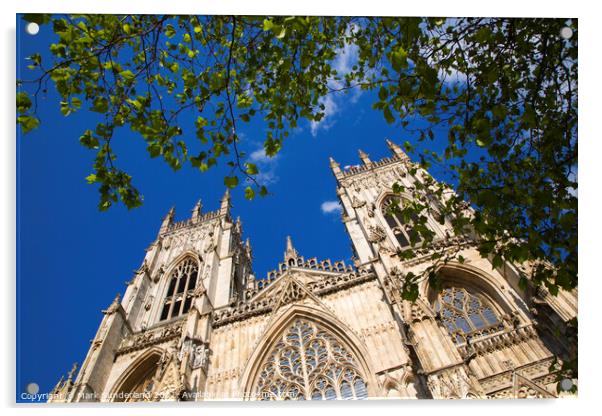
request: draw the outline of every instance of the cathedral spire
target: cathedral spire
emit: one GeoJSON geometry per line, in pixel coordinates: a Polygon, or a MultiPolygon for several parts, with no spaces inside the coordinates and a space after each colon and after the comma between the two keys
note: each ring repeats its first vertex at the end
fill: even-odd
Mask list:
{"type": "Polygon", "coordinates": [[[248,237],[245,241],[244,245],[245,251],[248,257],[251,258],[252,256],[252,251],[251,247],[250,240],[248,237]]]}
{"type": "Polygon", "coordinates": [[[402,160],[407,160],[409,159],[406,153],[402,150],[400,146],[388,139],[385,139],[386,142],[390,150],[397,156],[402,160]]]}
{"type": "Polygon", "coordinates": [[[362,161],[366,166],[370,166],[372,165],[372,161],[369,159],[369,155],[361,150],[358,150],[359,156],[362,161]]]}
{"type": "Polygon", "coordinates": [[[296,250],[293,245],[292,240],[290,236],[287,236],[286,243],[286,250],[284,254],[285,261],[288,262],[289,259],[298,257],[298,254],[296,250]]]}
{"type": "Polygon", "coordinates": [[[68,373],[68,375],[67,382],[68,382],[72,380],[76,372],[78,367],[78,363],[76,362],[74,363],[73,364],[71,369],[68,373]]]}
{"type": "Polygon", "coordinates": [[[230,208],[231,208],[231,203],[230,192],[228,188],[227,188],[221,200],[221,204],[220,209],[222,215],[226,214],[228,213],[230,208]]]}
{"type": "Polygon", "coordinates": [[[334,175],[338,180],[341,176],[342,178],[342,172],[339,163],[338,163],[331,157],[329,158],[330,162],[330,165],[331,169],[333,172],[334,175]]]}
{"type": "Polygon", "coordinates": [[[175,214],[175,208],[176,207],[172,206],[165,217],[164,218],[161,225],[159,233],[162,234],[167,231],[168,227],[173,223],[173,221],[175,214]]]}
{"type": "Polygon", "coordinates": [[[193,222],[197,222],[200,218],[202,213],[202,203],[200,198],[195,205],[192,210],[192,214],[191,218],[193,222]]]}

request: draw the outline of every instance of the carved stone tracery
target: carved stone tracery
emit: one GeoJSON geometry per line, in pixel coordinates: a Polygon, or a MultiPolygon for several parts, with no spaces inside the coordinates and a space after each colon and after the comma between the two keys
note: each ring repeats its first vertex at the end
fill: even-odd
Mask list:
{"type": "Polygon", "coordinates": [[[338,339],[313,322],[297,319],[279,338],[279,342],[274,346],[265,363],[260,373],[256,388],[258,397],[262,400],[296,399],[305,400],[360,399],[367,398],[367,388],[355,359],[341,343],[338,339]]]}

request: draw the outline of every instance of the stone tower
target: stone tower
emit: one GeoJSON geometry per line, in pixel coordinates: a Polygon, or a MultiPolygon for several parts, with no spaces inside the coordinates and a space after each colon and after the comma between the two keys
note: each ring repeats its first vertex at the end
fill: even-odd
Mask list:
{"type": "Polygon", "coordinates": [[[494,268],[491,261],[477,253],[474,234],[454,235],[449,219],[439,215],[442,203],[425,192],[404,193],[412,189],[424,189],[429,173],[409,159],[398,145],[387,140],[392,155],[374,162],[360,150],[361,164],[344,169],[331,157],[330,166],[336,179],[342,217],[354,250],[354,264],[303,257],[287,237],[283,261],[264,278],[254,278],[250,242],[242,242],[242,223],[231,219],[229,193],[224,194],[219,210],[203,213],[200,200],[187,220],[174,223],[174,209],[170,210],[121,300],[118,296],[107,309],[77,378],[74,369],[52,390],[51,402],[300,398],[317,399],[383,397],[418,398],[468,398],[553,397],[556,393],[556,376],[550,364],[569,355],[572,345],[554,335],[554,328],[561,327],[577,315],[577,293],[562,292],[554,297],[542,289],[518,286],[520,265],[507,263],[494,268]],[[417,243],[413,224],[388,209],[391,204],[402,205],[416,197],[430,207],[425,226],[435,235],[430,244],[417,243]],[[426,269],[435,266],[442,287],[433,289],[426,278],[417,278],[418,298],[414,303],[401,298],[405,275],[423,276],[426,269]],[[432,261],[432,253],[453,254],[454,258],[439,267],[432,261]],[[413,257],[402,255],[410,248],[416,253],[413,257]]]}
{"type": "Polygon", "coordinates": [[[62,380],[55,389],[57,401],[120,401],[149,399],[143,395],[159,380],[164,391],[154,392],[165,397],[178,397],[182,391],[196,390],[205,381],[208,361],[208,339],[211,329],[209,315],[213,310],[226,307],[241,296],[248,280],[252,278],[250,245],[241,241],[242,230],[240,220],[233,220],[230,215],[231,201],[227,190],[217,211],[203,212],[201,200],[193,207],[191,218],[178,222],[174,222],[175,208],[171,209],[162,221],[156,240],[147,248],[143,262],[128,285],[122,301],[118,295],[110,306],[103,312],[104,316],[76,380],[72,380],[73,370],[67,380],[62,380]],[[142,368],[130,374],[126,371],[132,364],[132,356],[142,368]],[[117,383],[126,387],[107,392],[105,387],[117,383]],[[157,373],[144,372],[146,368],[155,370],[158,365],[162,367],[160,380],[157,373]],[[125,390],[140,396],[118,395],[125,390]]]}
{"type": "MultiPolygon", "coordinates": [[[[381,283],[392,312],[398,321],[414,361],[412,365],[420,374],[429,395],[434,398],[495,397],[511,397],[525,391],[537,397],[552,397],[538,384],[529,382],[495,393],[502,379],[507,385],[516,368],[524,369],[528,379],[537,378],[548,383],[554,378],[548,372],[549,364],[561,349],[566,354],[572,348],[561,340],[551,340],[555,325],[561,326],[577,314],[577,293],[562,292],[555,298],[544,290],[531,288],[524,290],[519,287],[519,269],[527,266],[504,263],[502,267],[493,268],[490,259],[481,257],[475,247],[476,236],[471,233],[456,236],[448,218],[435,218],[443,206],[442,202],[429,195],[427,178],[433,180],[425,169],[412,162],[397,144],[386,140],[392,156],[373,162],[365,152],[358,151],[362,164],[342,170],[337,162],[331,158],[330,165],[337,182],[337,192],[343,209],[342,218],[352,242],[358,267],[372,267],[381,283]],[[399,216],[386,209],[392,200],[401,205],[418,197],[430,207],[426,225],[435,235],[428,247],[411,243],[412,223],[405,223],[399,216]],[[435,293],[423,272],[434,263],[431,254],[453,252],[456,259],[438,269],[439,278],[443,280],[443,292],[435,293]],[[420,276],[418,300],[413,303],[400,299],[402,276],[409,274],[420,276]],[[453,321],[462,318],[460,310],[446,307],[446,299],[456,303],[467,298],[479,305],[467,314],[475,313],[474,321],[453,321]],[[409,248],[414,248],[415,256],[406,260],[400,253],[409,248]],[[402,188],[403,192],[394,192],[395,187],[402,188]],[[423,190],[417,194],[409,190],[423,190]]],[[[471,209],[466,205],[467,214],[471,209]]]]}

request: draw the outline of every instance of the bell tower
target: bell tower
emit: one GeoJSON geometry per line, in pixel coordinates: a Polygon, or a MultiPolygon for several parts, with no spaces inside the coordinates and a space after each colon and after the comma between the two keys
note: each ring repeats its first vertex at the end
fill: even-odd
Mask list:
{"type": "MultiPolygon", "coordinates": [[[[342,169],[332,157],[330,165],[337,182],[337,194],[343,208],[342,218],[353,245],[356,267],[373,270],[379,280],[384,296],[397,323],[412,360],[412,367],[423,389],[433,398],[466,397],[483,397],[497,394],[490,381],[494,374],[513,374],[513,368],[520,366],[536,366],[543,362],[551,362],[552,350],[557,349],[557,342],[537,335],[532,296],[518,285],[517,265],[506,262],[497,268],[491,260],[480,255],[476,242],[478,237],[471,232],[456,236],[449,218],[442,216],[444,202],[431,191],[437,184],[425,169],[410,160],[397,144],[386,140],[392,155],[376,161],[363,151],[359,151],[360,164],[342,169]],[[522,334],[513,342],[529,351],[529,358],[513,352],[500,341],[507,334],[522,334]],[[444,305],[454,296],[454,305],[468,305],[461,300],[471,298],[470,307],[463,312],[467,318],[459,318],[459,309],[452,312],[444,305]],[[408,276],[413,278],[415,301],[404,300],[402,295],[408,276]],[[409,204],[423,209],[420,217],[399,213],[409,204]],[[425,244],[417,230],[418,226],[432,234],[432,241],[425,244]],[[487,359],[508,362],[510,367],[489,368],[487,359]],[[432,287],[427,275],[436,274],[442,288],[432,287]],[[487,344],[493,338],[500,352],[488,353],[487,344]],[[487,299],[497,299],[490,305],[487,299]],[[436,260],[446,257],[442,264],[436,260]]],[[[565,305],[557,310],[572,316],[576,315],[576,294],[563,292],[558,297],[565,305]]],[[[547,377],[547,369],[542,368],[537,377],[547,377]]],[[[469,206],[465,203],[465,215],[472,215],[469,206]]],[[[545,391],[538,397],[551,397],[545,391]]],[[[560,316],[558,311],[549,314],[560,316]]]]}
{"type": "MultiPolygon", "coordinates": [[[[387,213],[387,206],[395,199],[397,204],[404,198],[409,201],[416,197],[413,193],[417,189],[424,189],[425,179],[430,175],[417,164],[413,163],[398,145],[386,139],[386,142],[393,155],[373,162],[366,153],[360,150],[359,155],[361,163],[342,170],[337,162],[331,158],[330,165],[337,182],[337,194],[343,208],[343,220],[353,245],[357,264],[366,264],[381,261],[387,270],[394,266],[392,258],[397,251],[409,247],[412,233],[411,224],[396,223],[387,213]],[[400,200],[399,193],[393,191],[397,185],[403,189],[400,200]]],[[[444,224],[440,224],[436,219],[429,216],[427,220],[427,227],[435,233],[434,240],[445,237],[452,230],[444,224]]],[[[429,204],[431,213],[439,210],[439,201],[429,200],[425,194],[422,200],[429,204]]]]}
{"type": "Polygon", "coordinates": [[[73,369],[66,380],[61,380],[54,390],[55,396],[50,401],[61,402],[84,401],[110,401],[178,399],[182,393],[200,391],[205,380],[209,355],[209,344],[212,330],[210,317],[213,310],[229,306],[241,298],[248,279],[252,276],[250,243],[242,241],[242,225],[240,219],[231,219],[231,195],[226,191],[217,210],[203,213],[201,200],[195,205],[189,218],[179,221],[175,221],[175,208],[171,208],[161,223],[156,240],[148,247],[142,263],[128,283],[122,299],[118,296],[106,310],[99,328],[77,377],[73,380],[73,369]],[[145,379],[143,374],[127,375],[126,369],[145,356],[149,364],[142,363],[140,368],[150,368],[146,387],[139,385],[145,379]],[[134,393],[143,397],[132,397],[134,393]]]}

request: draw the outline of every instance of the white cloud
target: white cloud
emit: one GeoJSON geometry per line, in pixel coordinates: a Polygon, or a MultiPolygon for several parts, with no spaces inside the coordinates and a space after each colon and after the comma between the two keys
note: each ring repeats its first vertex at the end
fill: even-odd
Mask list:
{"type": "MultiPolygon", "coordinates": [[[[341,92],[333,92],[321,98],[319,102],[324,105],[324,116],[319,122],[313,121],[310,123],[311,133],[313,137],[317,136],[319,130],[328,130],[336,123],[336,119],[335,115],[340,112],[345,99],[352,103],[356,103],[363,91],[359,88],[354,88],[351,93],[351,97],[346,97],[349,91],[341,92]]],[[[344,87],[344,79],[345,75],[351,72],[354,65],[357,64],[359,57],[359,47],[351,43],[347,43],[341,48],[337,49],[335,58],[330,65],[337,71],[337,79],[331,77],[328,81],[328,87],[333,90],[339,90],[344,87]]],[[[349,27],[348,32],[352,31],[354,27],[349,27]]]]}
{"type": "Polygon", "coordinates": [[[265,152],[265,148],[260,148],[250,153],[249,157],[249,161],[252,163],[271,163],[277,156],[273,158],[268,157],[265,152]]]}
{"type": "Polygon", "coordinates": [[[259,173],[255,177],[258,183],[265,186],[276,183],[279,179],[279,178],[276,174],[277,163],[278,164],[279,155],[272,157],[267,156],[264,148],[259,148],[249,153],[248,162],[253,163],[257,166],[259,173]]]}
{"type": "Polygon", "coordinates": [[[321,209],[324,214],[338,213],[342,212],[342,207],[338,201],[326,201],[321,204],[321,209]]]}
{"type": "Polygon", "coordinates": [[[319,129],[326,130],[330,129],[335,123],[334,116],[339,110],[339,106],[332,95],[327,95],[320,100],[324,107],[324,116],[319,122],[313,121],[310,124],[310,128],[312,136],[316,137],[319,129]]]}
{"type": "Polygon", "coordinates": [[[354,165],[345,165],[343,169],[346,170],[348,170],[352,168],[358,168],[362,165],[356,164],[354,165]]]}
{"type": "Polygon", "coordinates": [[[359,48],[356,44],[346,43],[344,47],[337,50],[337,56],[332,65],[333,67],[341,77],[351,72],[353,66],[358,63],[358,58],[359,48]]]}

